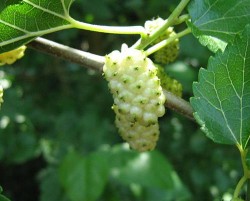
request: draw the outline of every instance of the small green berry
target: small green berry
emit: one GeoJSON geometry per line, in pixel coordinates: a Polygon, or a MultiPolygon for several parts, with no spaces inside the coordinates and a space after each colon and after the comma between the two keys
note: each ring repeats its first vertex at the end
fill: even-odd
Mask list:
{"type": "MultiPolygon", "coordinates": [[[[153,54],[154,59],[156,63],[163,64],[167,64],[174,61],[177,57],[179,52],[179,41],[180,40],[176,39],[175,40],[163,48],[153,54]]],[[[153,32],[156,28],[160,27],[165,22],[162,18],[158,18],[150,21],[146,21],[145,25],[145,29],[148,30],[149,33],[153,32]]],[[[153,41],[152,45],[156,44],[162,41],[163,40],[167,39],[176,35],[176,34],[173,29],[173,27],[169,27],[161,36],[154,41],[153,41]]]]}
{"type": "Polygon", "coordinates": [[[181,83],[180,83],[176,80],[172,78],[168,75],[166,73],[164,69],[161,65],[156,65],[157,67],[157,75],[160,79],[162,88],[166,89],[166,90],[171,92],[177,96],[180,97],[182,96],[182,87],[181,83]]]}

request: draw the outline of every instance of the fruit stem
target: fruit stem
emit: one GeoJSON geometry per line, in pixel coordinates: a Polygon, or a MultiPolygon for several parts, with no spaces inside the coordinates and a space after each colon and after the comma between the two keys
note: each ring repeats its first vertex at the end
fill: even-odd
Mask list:
{"type": "Polygon", "coordinates": [[[78,21],[70,17],[69,16],[67,20],[68,20],[74,28],[82,29],[92,31],[105,33],[118,34],[140,34],[142,38],[146,36],[146,32],[143,26],[108,26],[91,24],[83,22],[78,21]]]}
{"type": "Polygon", "coordinates": [[[188,28],[184,30],[171,37],[164,40],[151,47],[145,51],[146,55],[148,56],[153,53],[168,45],[172,42],[178,38],[180,38],[190,33],[192,31],[190,30],[192,29],[188,28]]]}
{"type": "Polygon", "coordinates": [[[185,15],[181,15],[175,22],[174,25],[177,25],[182,23],[185,22],[190,19],[190,16],[187,14],[183,14],[185,15]]]}
{"type": "MultiPolygon", "coordinates": [[[[179,17],[181,13],[185,8],[189,2],[191,0],[182,0],[179,4],[171,14],[165,21],[164,24],[157,29],[151,34],[146,35],[145,37],[141,37],[132,47],[138,49],[143,49],[156,39],[169,27],[177,23],[177,24],[184,19],[181,18],[180,20],[179,17]]],[[[184,21],[186,20],[187,14],[186,16],[184,21]]]]}

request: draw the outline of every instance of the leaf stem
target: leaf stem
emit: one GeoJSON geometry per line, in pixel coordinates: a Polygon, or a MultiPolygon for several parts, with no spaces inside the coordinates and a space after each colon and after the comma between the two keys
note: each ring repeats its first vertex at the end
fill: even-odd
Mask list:
{"type": "Polygon", "coordinates": [[[168,45],[175,40],[184,36],[190,33],[192,31],[190,30],[192,29],[188,28],[184,30],[171,37],[164,40],[151,47],[145,51],[146,55],[148,56],[153,53],[164,47],[168,45]]]}
{"type": "MultiPolygon", "coordinates": [[[[243,169],[243,175],[239,182],[238,183],[235,189],[233,196],[233,198],[238,198],[241,190],[243,187],[243,186],[248,179],[249,182],[250,176],[250,171],[247,166],[246,161],[246,157],[248,150],[249,149],[243,149],[241,145],[237,144],[237,146],[240,152],[242,165],[243,169]]],[[[248,192],[247,193],[248,195],[248,192]]]]}
{"type": "Polygon", "coordinates": [[[138,49],[143,49],[148,46],[151,42],[158,38],[167,28],[175,24],[177,24],[184,20],[185,18],[185,20],[189,19],[186,17],[189,15],[185,15],[185,17],[180,19],[178,18],[181,13],[185,8],[189,2],[191,0],[182,0],[179,4],[171,14],[165,21],[163,25],[157,29],[152,33],[151,34],[146,36],[147,37],[143,37],[136,42],[132,47],[138,49]]]}
{"type": "Polygon", "coordinates": [[[233,196],[233,198],[238,198],[241,190],[244,184],[247,180],[249,178],[247,178],[244,176],[243,176],[238,183],[235,189],[233,196]]]}
{"type": "Polygon", "coordinates": [[[66,20],[68,20],[74,28],[82,29],[92,31],[105,33],[118,34],[140,34],[142,38],[146,36],[146,32],[143,26],[108,26],[91,24],[78,21],[70,17],[66,20]]]}

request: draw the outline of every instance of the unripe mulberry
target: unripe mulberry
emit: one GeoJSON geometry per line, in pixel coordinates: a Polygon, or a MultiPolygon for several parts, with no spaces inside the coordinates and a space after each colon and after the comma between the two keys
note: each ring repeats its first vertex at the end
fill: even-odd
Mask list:
{"type": "MultiPolygon", "coordinates": [[[[163,64],[167,64],[174,61],[177,57],[179,52],[179,42],[178,38],[172,42],[158,51],[153,54],[154,59],[156,63],[163,64]]],[[[163,25],[164,21],[162,18],[157,18],[157,19],[150,21],[146,21],[145,25],[145,29],[148,30],[149,33],[153,32],[155,29],[163,25]]],[[[156,44],[168,38],[172,37],[177,34],[173,31],[173,27],[169,27],[163,34],[154,41],[153,41],[152,45],[156,44]]]]}
{"type": "Polygon", "coordinates": [[[114,101],[113,109],[116,114],[116,118],[115,123],[122,138],[128,142],[131,148],[140,151],[146,151],[154,149],[159,136],[159,132],[158,117],[164,116],[165,110],[164,106],[165,98],[159,79],[157,76],[157,69],[151,60],[147,58],[143,51],[129,48],[124,44],[122,47],[121,52],[115,51],[106,56],[106,61],[103,69],[105,78],[107,79],[110,91],[113,95],[114,101]]]}
{"type": "Polygon", "coordinates": [[[181,97],[182,95],[182,87],[181,83],[180,83],[176,80],[172,78],[167,74],[165,72],[164,68],[160,65],[156,65],[157,67],[157,75],[160,79],[161,80],[161,84],[162,88],[164,88],[166,90],[171,92],[177,96],[181,97]]]}
{"type": "Polygon", "coordinates": [[[0,66],[7,64],[12,64],[17,60],[23,57],[24,55],[25,49],[26,51],[26,46],[22,46],[18,48],[4,53],[0,54],[0,66]]]}

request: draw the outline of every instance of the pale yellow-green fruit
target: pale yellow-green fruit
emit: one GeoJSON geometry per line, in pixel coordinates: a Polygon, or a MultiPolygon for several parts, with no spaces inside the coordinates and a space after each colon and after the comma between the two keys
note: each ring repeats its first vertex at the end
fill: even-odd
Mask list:
{"type": "Polygon", "coordinates": [[[18,48],[4,53],[0,54],[0,66],[7,64],[9,65],[14,63],[17,60],[23,57],[24,55],[25,49],[26,51],[26,46],[22,46],[18,48]]]}
{"type": "Polygon", "coordinates": [[[128,142],[131,148],[140,151],[146,151],[154,149],[159,136],[159,132],[158,117],[164,116],[165,110],[164,104],[165,98],[162,88],[160,84],[160,80],[157,76],[157,69],[151,60],[147,58],[143,51],[129,48],[124,44],[122,47],[121,51],[114,51],[106,56],[106,61],[103,69],[104,75],[108,82],[109,89],[113,95],[114,101],[113,109],[116,114],[116,118],[115,122],[120,134],[122,138],[128,142]]]}

